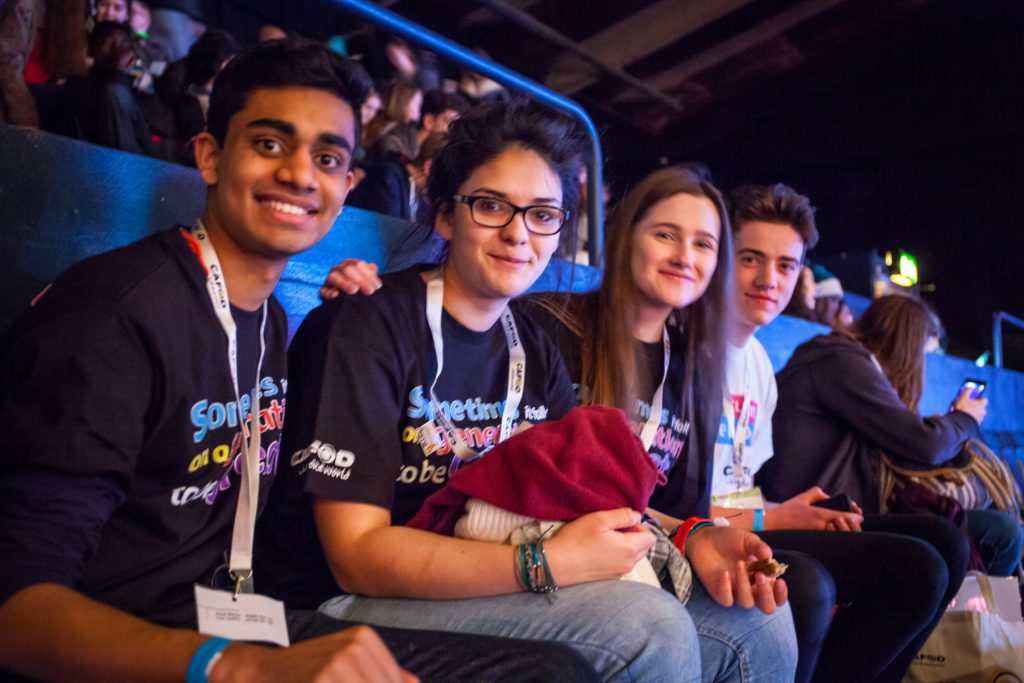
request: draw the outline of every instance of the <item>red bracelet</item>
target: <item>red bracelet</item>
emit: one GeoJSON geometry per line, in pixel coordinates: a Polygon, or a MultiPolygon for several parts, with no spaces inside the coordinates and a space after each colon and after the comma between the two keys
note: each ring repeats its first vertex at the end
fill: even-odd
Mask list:
{"type": "Polygon", "coordinates": [[[695,517],[690,517],[683,521],[675,531],[673,538],[673,543],[680,553],[685,556],[684,549],[685,542],[690,534],[697,529],[706,526],[712,525],[711,521],[705,518],[695,517]]]}

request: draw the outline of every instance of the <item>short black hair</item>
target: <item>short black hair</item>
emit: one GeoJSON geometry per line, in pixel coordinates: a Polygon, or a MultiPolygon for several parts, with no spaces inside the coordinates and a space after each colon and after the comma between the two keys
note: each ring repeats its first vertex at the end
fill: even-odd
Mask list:
{"type": "Polygon", "coordinates": [[[240,52],[216,77],[208,111],[207,129],[222,147],[225,143],[229,120],[232,116],[245,107],[249,96],[254,90],[270,88],[301,87],[328,91],[352,107],[355,141],[359,140],[360,131],[359,110],[372,86],[372,81],[360,65],[320,44],[303,38],[290,37],[259,43],[240,52]]]}
{"type": "Polygon", "coordinates": [[[129,45],[134,44],[135,39],[132,31],[127,23],[116,22],[112,21],[102,21],[95,24],[89,35],[87,46],[89,55],[93,56],[100,43],[109,35],[117,34],[121,34],[126,37],[129,45]]]}
{"type": "Polygon", "coordinates": [[[197,85],[204,84],[216,75],[220,69],[221,64],[235,55],[242,49],[237,40],[228,32],[218,29],[209,29],[201,35],[189,50],[185,59],[186,79],[188,83],[197,85]]]}
{"type": "Polygon", "coordinates": [[[459,93],[447,93],[441,90],[432,90],[424,93],[421,109],[421,119],[427,115],[432,115],[436,116],[446,111],[451,110],[457,112],[460,116],[470,108],[471,104],[467,97],[459,93]]]}

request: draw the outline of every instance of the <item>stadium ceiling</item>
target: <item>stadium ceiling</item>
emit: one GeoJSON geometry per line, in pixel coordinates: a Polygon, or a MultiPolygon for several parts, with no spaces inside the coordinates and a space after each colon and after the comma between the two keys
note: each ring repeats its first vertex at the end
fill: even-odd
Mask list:
{"type": "Polygon", "coordinates": [[[495,60],[577,101],[603,118],[655,135],[696,116],[714,103],[793,70],[810,61],[833,55],[868,35],[879,32],[931,2],[921,0],[383,0],[382,5],[437,32],[469,46],[482,48],[495,60]]]}

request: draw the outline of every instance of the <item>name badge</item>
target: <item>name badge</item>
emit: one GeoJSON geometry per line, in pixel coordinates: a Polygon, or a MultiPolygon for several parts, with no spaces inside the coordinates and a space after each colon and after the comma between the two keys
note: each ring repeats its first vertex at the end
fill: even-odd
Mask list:
{"type": "Polygon", "coordinates": [[[759,487],[756,486],[749,489],[735,492],[725,495],[712,497],[712,505],[728,508],[737,509],[762,509],[765,507],[763,497],[759,487]]]}
{"type": "Polygon", "coordinates": [[[268,597],[250,593],[243,593],[233,596],[232,592],[212,589],[196,584],[195,591],[199,632],[238,641],[253,641],[273,643],[283,647],[290,645],[283,603],[268,597]]]}

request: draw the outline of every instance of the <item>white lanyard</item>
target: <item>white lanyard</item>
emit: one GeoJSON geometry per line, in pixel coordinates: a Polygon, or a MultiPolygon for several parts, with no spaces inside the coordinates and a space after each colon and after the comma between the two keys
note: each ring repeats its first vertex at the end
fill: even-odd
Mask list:
{"type": "Polygon", "coordinates": [[[744,447],[750,432],[749,417],[752,401],[752,394],[749,369],[749,359],[744,348],[739,350],[743,353],[744,363],[743,380],[741,398],[743,403],[739,416],[736,415],[734,402],[728,386],[725,387],[724,396],[724,406],[729,433],[733,443],[733,462],[741,474],[743,473],[744,447]]]}
{"type": "Polygon", "coordinates": [[[229,574],[236,582],[236,593],[244,582],[252,577],[253,540],[259,491],[259,455],[261,444],[259,424],[259,377],[265,350],[264,334],[267,317],[267,302],[263,303],[260,333],[260,354],[256,372],[256,383],[251,394],[251,405],[248,420],[243,419],[240,399],[237,363],[237,331],[235,322],[231,314],[229,298],[222,268],[204,225],[200,219],[191,232],[199,245],[207,273],[206,285],[214,310],[227,338],[228,346],[228,356],[239,420],[243,433],[244,456],[241,471],[240,487],[233,528],[229,562],[229,574]]]}
{"type": "MultiPolygon", "coordinates": [[[[426,318],[432,337],[436,361],[436,371],[429,391],[431,410],[436,421],[446,433],[451,443],[455,457],[463,461],[474,459],[478,455],[459,434],[450,420],[442,411],[434,389],[442,372],[443,362],[442,312],[443,308],[443,269],[439,269],[430,274],[427,282],[426,305],[426,318]]],[[[515,416],[524,393],[525,369],[525,354],[513,315],[507,305],[501,315],[501,323],[505,334],[509,355],[509,363],[506,398],[502,412],[498,441],[503,441],[511,435],[515,416]]]]}
{"type": "Polygon", "coordinates": [[[670,363],[670,341],[667,328],[663,326],[663,350],[664,354],[662,379],[652,398],[650,415],[641,431],[640,437],[646,451],[649,451],[660,424],[663,410],[663,400],[664,390],[670,363]]]}

